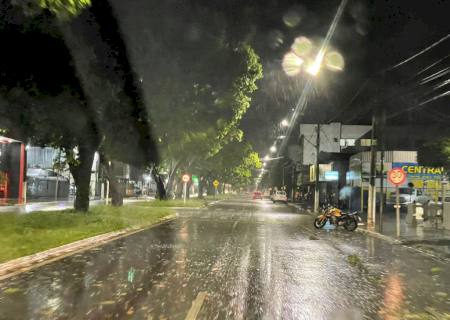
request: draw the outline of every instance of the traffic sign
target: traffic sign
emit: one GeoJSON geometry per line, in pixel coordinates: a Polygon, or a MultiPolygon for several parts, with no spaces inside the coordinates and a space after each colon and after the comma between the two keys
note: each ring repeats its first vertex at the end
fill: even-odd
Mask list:
{"type": "Polygon", "coordinates": [[[387,177],[388,177],[388,181],[392,184],[396,186],[402,185],[406,180],[407,175],[406,174],[401,168],[394,168],[390,170],[389,171],[387,177]]]}
{"type": "Polygon", "coordinates": [[[186,183],[187,182],[189,182],[190,178],[191,177],[187,174],[184,174],[182,177],[182,181],[186,183]]]}
{"type": "Polygon", "coordinates": [[[216,189],[219,185],[219,181],[218,180],[214,180],[213,183],[213,185],[216,189]]]}

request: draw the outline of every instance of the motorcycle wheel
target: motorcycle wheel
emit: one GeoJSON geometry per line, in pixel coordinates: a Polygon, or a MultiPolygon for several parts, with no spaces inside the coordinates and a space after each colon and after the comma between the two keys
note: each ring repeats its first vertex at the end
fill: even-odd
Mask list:
{"type": "Polygon", "coordinates": [[[320,229],[323,228],[326,223],[327,219],[325,218],[321,220],[320,217],[317,217],[314,221],[314,226],[316,229],[320,229]]]}
{"type": "Polygon", "coordinates": [[[344,228],[348,231],[354,231],[357,227],[358,223],[357,223],[356,219],[352,218],[347,218],[344,224],[344,228]]]}

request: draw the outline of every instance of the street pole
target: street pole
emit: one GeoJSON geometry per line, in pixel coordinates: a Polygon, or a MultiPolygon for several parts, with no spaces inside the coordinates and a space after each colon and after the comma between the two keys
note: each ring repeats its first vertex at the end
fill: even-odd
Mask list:
{"type": "Polygon", "coordinates": [[[55,186],[55,203],[58,199],[58,197],[59,181],[60,170],[61,162],[61,151],[59,151],[58,161],[58,165],[56,181],[55,186]]]}
{"type": "Polygon", "coordinates": [[[106,193],[105,204],[108,205],[109,201],[109,180],[106,180],[106,193]]]}
{"type": "Polygon", "coordinates": [[[380,166],[381,170],[380,181],[380,196],[379,229],[381,233],[383,229],[383,224],[384,204],[385,200],[384,179],[384,161],[385,153],[384,136],[384,132],[386,120],[386,113],[384,107],[381,112],[381,117],[380,122],[378,126],[378,131],[377,133],[381,151],[380,154],[380,166]]]}
{"type": "Polygon", "coordinates": [[[380,186],[380,198],[379,227],[380,232],[382,232],[383,228],[383,223],[384,203],[384,198],[385,200],[384,190],[384,147],[382,143],[380,162],[381,171],[380,186]]]}
{"type": "Polygon", "coordinates": [[[187,182],[184,182],[183,187],[183,203],[186,204],[186,200],[187,186],[187,182]]]}
{"type": "Polygon", "coordinates": [[[367,223],[369,227],[373,226],[375,221],[376,201],[376,184],[375,186],[376,178],[376,147],[374,142],[375,138],[375,133],[376,123],[375,114],[373,114],[372,117],[371,143],[370,156],[371,154],[370,165],[370,171],[368,197],[368,210],[367,223]]]}
{"type": "Polygon", "coordinates": [[[396,188],[396,231],[397,237],[400,237],[400,204],[399,187],[397,183],[396,188]]]}
{"type": "Polygon", "coordinates": [[[296,201],[295,200],[295,198],[294,200],[296,186],[295,179],[295,177],[296,167],[295,162],[292,167],[292,173],[291,190],[292,202],[296,201]]]}
{"type": "Polygon", "coordinates": [[[320,124],[317,124],[316,142],[315,147],[316,151],[315,168],[315,184],[314,205],[314,211],[316,214],[319,210],[320,193],[319,186],[319,162],[320,142],[320,124]]]}

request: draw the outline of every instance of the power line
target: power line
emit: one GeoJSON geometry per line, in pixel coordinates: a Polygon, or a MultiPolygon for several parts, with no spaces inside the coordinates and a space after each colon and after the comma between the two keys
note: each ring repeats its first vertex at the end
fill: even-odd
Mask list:
{"type": "Polygon", "coordinates": [[[435,47],[444,41],[450,38],[450,34],[447,34],[447,35],[443,37],[437,41],[425,48],[417,53],[406,59],[396,64],[381,71],[381,73],[386,73],[384,72],[390,71],[399,67],[409,62],[428,51],[435,47]]]}
{"type": "MultiPolygon", "coordinates": [[[[382,70],[377,72],[373,75],[368,77],[358,89],[357,91],[346,105],[346,106],[341,109],[330,121],[331,122],[335,120],[351,107],[353,103],[370,81],[376,76],[384,75],[384,73],[395,69],[411,61],[417,57],[430,50],[449,38],[450,38],[450,34],[446,35],[437,41],[427,47],[416,53],[412,56],[390,67],[388,67],[382,70]]],[[[422,69],[411,78],[406,81],[412,80],[415,76],[419,75],[435,66],[443,61],[449,57],[450,57],[450,53],[442,58],[434,62],[426,67],[422,69]]]]}

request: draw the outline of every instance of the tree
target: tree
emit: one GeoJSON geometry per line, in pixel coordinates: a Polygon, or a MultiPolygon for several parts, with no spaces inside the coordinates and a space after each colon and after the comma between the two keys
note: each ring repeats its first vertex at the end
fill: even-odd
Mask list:
{"type": "Polygon", "coordinates": [[[256,89],[256,81],[262,77],[262,68],[258,57],[252,48],[241,41],[235,41],[227,31],[232,21],[225,21],[222,13],[198,4],[180,5],[175,2],[161,1],[138,1],[122,2],[117,3],[123,27],[126,33],[132,59],[141,78],[147,104],[152,121],[153,130],[162,161],[160,169],[168,173],[167,189],[171,192],[184,171],[190,171],[194,164],[214,155],[226,144],[233,140],[242,139],[242,132],[239,128],[239,124],[250,104],[250,96],[256,89]]]}
{"type": "Polygon", "coordinates": [[[125,46],[122,40],[111,8],[107,2],[95,1],[92,6],[69,21],[62,21],[46,10],[30,14],[4,0],[0,3],[4,17],[0,30],[3,39],[14,42],[16,46],[9,46],[0,53],[1,75],[0,125],[11,133],[14,137],[27,141],[32,141],[42,145],[50,145],[61,148],[65,151],[70,169],[77,187],[75,206],[77,210],[86,211],[89,206],[89,185],[94,152],[99,149],[111,159],[127,162],[135,165],[146,166],[156,161],[157,157],[152,138],[146,109],[143,105],[138,83],[129,63],[125,46]],[[112,28],[101,28],[102,24],[112,28]]]}
{"type": "Polygon", "coordinates": [[[450,170],[450,138],[444,138],[435,142],[422,144],[418,151],[418,159],[421,164],[439,167],[444,167],[448,173],[450,170]]]}

